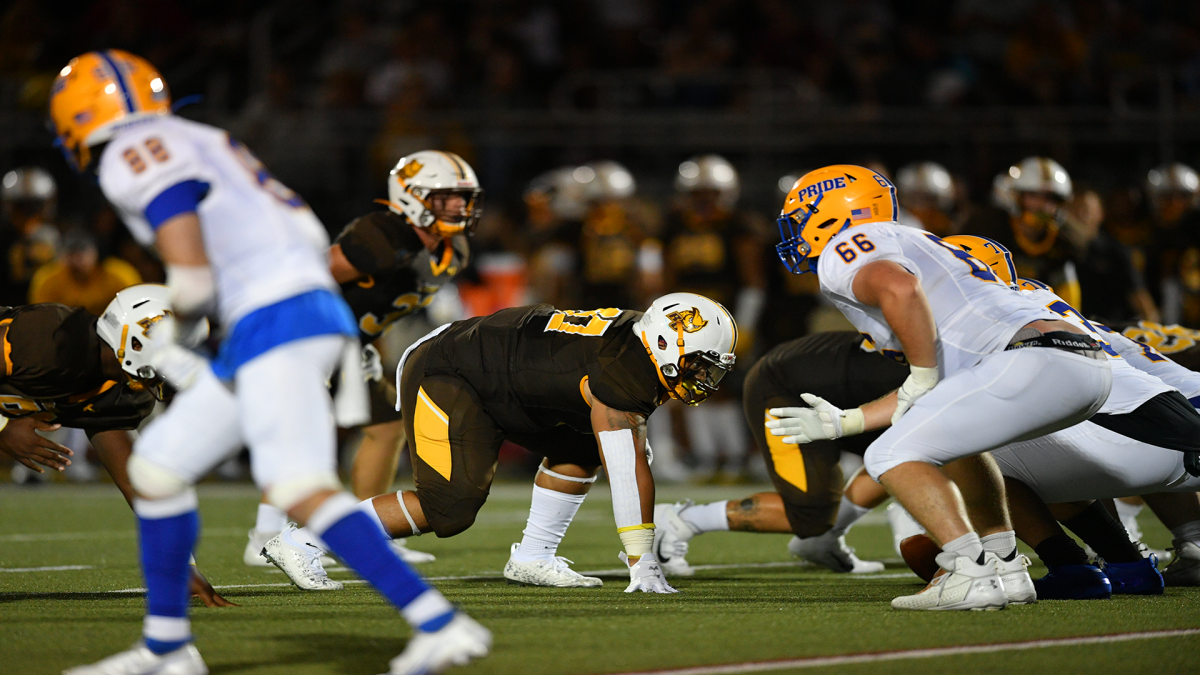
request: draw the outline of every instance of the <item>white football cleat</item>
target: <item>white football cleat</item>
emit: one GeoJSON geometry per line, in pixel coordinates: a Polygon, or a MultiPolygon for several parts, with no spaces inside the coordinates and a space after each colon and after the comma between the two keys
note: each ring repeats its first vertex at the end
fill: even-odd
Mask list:
{"type": "Polygon", "coordinates": [[[1174,561],[1161,572],[1164,582],[1166,586],[1200,586],[1200,545],[1190,541],[1174,540],[1173,544],[1175,557],[1174,561]]]}
{"type": "Polygon", "coordinates": [[[898,557],[903,557],[900,548],[901,543],[907,538],[926,532],[923,526],[912,517],[902,505],[897,502],[893,501],[885,510],[893,536],[894,549],[898,557]]]}
{"type": "Polygon", "coordinates": [[[171,652],[161,655],[155,654],[140,642],[129,650],[113,655],[95,663],[71,668],[63,671],[63,675],[207,675],[209,671],[195,646],[190,643],[171,652]]]}
{"type": "Polygon", "coordinates": [[[286,575],[295,585],[304,590],[340,590],[344,587],[342,583],[329,578],[321,562],[324,551],[310,543],[299,544],[289,535],[297,529],[290,523],[288,528],[268,542],[263,549],[263,555],[286,575]]]}
{"type": "Polygon", "coordinates": [[[267,542],[280,534],[278,531],[273,531],[261,532],[255,528],[248,531],[248,542],[244,550],[243,557],[244,564],[251,567],[271,567],[272,565],[270,561],[263,557],[261,553],[267,542]]]}
{"type": "Polygon", "coordinates": [[[430,553],[413,550],[407,547],[406,538],[395,539],[390,541],[390,545],[394,552],[407,564],[420,564],[432,562],[436,561],[436,556],[430,553]]]}
{"type": "Polygon", "coordinates": [[[788,542],[788,551],[794,556],[825,567],[833,571],[841,573],[864,574],[882,572],[885,567],[882,562],[864,561],[856,557],[854,549],[846,545],[844,536],[834,537],[829,532],[824,535],[804,538],[794,537],[788,542]]]}
{"type": "Polygon", "coordinates": [[[442,629],[430,633],[415,631],[404,652],[391,660],[389,675],[421,675],[440,672],[452,666],[461,666],[488,655],[492,642],[492,633],[463,613],[459,613],[442,629]]]}
{"type": "Polygon", "coordinates": [[[891,602],[893,609],[912,610],[998,610],[1007,606],[1008,600],[1002,583],[996,571],[993,560],[987,558],[981,566],[965,556],[956,556],[952,553],[944,552],[938,556],[938,562],[942,569],[924,589],[916,594],[894,598],[891,602]]]}
{"type": "MultiPolygon", "coordinates": [[[[660,565],[655,559],[651,552],[640,557],[637,563],[629,567],[631,582],[624,592],[629,593],[640,591],[644,593],[659,593],[666,594],[680,592],[670,586],[666,580],[660,565]]],[[[627,565],[629,561],[626,552],[621,552],[618,556],[621,561],[627,565]]]]}
{"type": "Polygon", "coordinates": [[[998,575],[1000,578],[1010,605],[1019,605],[1037,603],[1036,589],[1027,569],[1032,562],[1025,555],[1019,554],[1009,561],[1004,560],[995,554],[990,552],[985,554],[987,559],[993,560],[998,575]]]}
{"type": "Polygon", "coordinates": [[[691,576],[696,572],[688,563],[686,559],[689,547],[688,542],[697,533],[678,515],[683,511],[695,505],[691,499],[673,504],[657,504],[654,510],[655,536],[652,549],[655,560],[666,574],[674,576],[691,576]]]}
{"type": "Polygon", "coordinates": [[[565,587],[599,587],[604,584],[600,578],[581,575],[568,566],[572,561],[560,556],[548,559],[529,561],[518,561],[514,559],[520,544],[515,542],[510,549],[510,558],[503,570],[504,577],[513,583],[524,585],[567,588],[565,587]]]}

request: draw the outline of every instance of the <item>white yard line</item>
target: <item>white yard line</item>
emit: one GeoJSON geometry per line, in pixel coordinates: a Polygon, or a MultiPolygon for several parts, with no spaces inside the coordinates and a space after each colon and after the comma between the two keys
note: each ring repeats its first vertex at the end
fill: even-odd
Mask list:
{"type": "Polygon", "coordinates": [[[62,566],[28,567],[24,568],[0,568],[0,573],[44,572],[62,571],[83,570],[95,569],[89,565],[64,565],[62,566]]]}
{"type": "MultiPolygon", "coordinates": [[[[66,532],[60,532],[17,534],[0,535],[0,543],[42,542],[51,541],[85,540],[102,539],[135,539],[138,535],[137,531],[131,529],[116,531],[66,532]]],[[[207,528],[202,531],[202,536],[211,537],[245,537],[247,532],[246,528],[230,528],[207,528]]]]}
{"type": "MultiPolygon", "coordinates": [[[[768,562],[762,563],[696,565],[693,569],[702,570],[751,569],[789,567],[811,567],[811,564],[795,562],[768,562]]],[[[427,581],[435,582],[442,581],[493,580],[503,579],[502,573],[479,573],[470,575],[426,576],[427,581]]],[[[257,584],[217,585],[213,587],[218,590],[257,588],[285,588],[293,585],[290,583],[261,583],[257,584]]],[[[899,573],[850,575],[845,578],[866,579],[882,579],[915,578],[914,574],[910,572],[899,573]]],[[[628,569],[612,568],[608,569],[580,571],[581,574],[593,576],[619,576],[627,573],[628,569]]],[[[145,588],[129,588],[109,591],[107,593],[118,594],[145,593],[145,588]]],[[[340,580],[345,584],[361,584],[366,582],[358,579],[340,580]]],[[[329,568],[329,571],[348,571],[344,568],[329,568]]],[[[279,572],[273,568],[270,572],[279,572]]]]}
{"type": "Polygon", "coordinates": [[[1200,629],[1179,629],[1106,635],[1048,639],[1008,643],[974,645],[830,656],[741,663],[648,671],[629,671],[613,675],[731,675],[782,670],[801,669],[903,660],[921,659],[1062,647],[1102,644],[1200,635],[1200,629]]]}

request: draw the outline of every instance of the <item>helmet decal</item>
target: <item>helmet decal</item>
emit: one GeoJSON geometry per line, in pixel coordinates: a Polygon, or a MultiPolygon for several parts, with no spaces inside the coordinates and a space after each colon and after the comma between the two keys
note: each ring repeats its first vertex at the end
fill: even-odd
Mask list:
{"type": "Polygon", "coordinates": [[[691,309],[674,311],[666,315],[670,321],[669,326],[673,331],[680,331],[688,333],[694,333],[705,327],[709,323],[703,319],[698,308],[692,307],[691,309]]]}

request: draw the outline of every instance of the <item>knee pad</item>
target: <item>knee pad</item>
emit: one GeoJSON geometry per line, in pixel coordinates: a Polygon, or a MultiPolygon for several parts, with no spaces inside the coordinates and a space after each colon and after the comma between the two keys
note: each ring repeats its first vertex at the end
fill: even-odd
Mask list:
{"type": "Polygon", "coordinates": [[[183,493],[191,487],[191,483],[179,475],[144,458],[137,454],[133,454],[128,461],[127,466],[128,475],[132,486],[139,496],[148,500],[160,500],[176,496],[183,493]]]}
{"type": "Polygon", "coordinates": [[[269,503],[285,511],[289,511],[292,507],[319,492],[331,490],[338,491],[344,490],[335,472],[323,472],[304,475],[285,480],[270,486],[266,491],[266,496],[269,503]]]}

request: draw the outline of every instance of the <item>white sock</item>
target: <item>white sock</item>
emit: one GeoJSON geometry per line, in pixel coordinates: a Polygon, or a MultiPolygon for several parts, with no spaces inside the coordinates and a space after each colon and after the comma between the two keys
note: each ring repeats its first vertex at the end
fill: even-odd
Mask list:
{"type": "Polygon", "coordinates": [[[849,498],[843,495],[839,507],[835,523],[829,534],[836,538],[845,535],[854,523],[855,523],[872,510],[867,507],[863,507],[853,503],[849,498]]]}
{"type": "Polygon", "coordinates": [[[965,556],[976,562],[981,561],[984,551],[983,545],[977,533],[970,532],[943,545],[943,550],[961,556],[965,556]]]}
{"type": "Polygon", "coordinates": [[[522,542],[512,557],[519,562],[529,562],[537,560],[552,560],[556,555],[557,549],[574,517],[587,495],[574,495],[555,491],[535,485],[533,489],[530,511],[522,542]]]}
{"type": "Polygon", "coordinates": [[[1131,540],[1141,540],[1142,533],[1137,522],[1137,517],[1143,509],[1144,504],[1135,505],[1126,503],[1120,499],[1113,499],[1118,517],[1122,524],[1126,529],[1131,540]]]}
{"type": "Polygon", "coordinates": [[[263,533],[270,532],[279,532],[283,530],[287,523],[287,516],[286,512],[270,504],[260,503],[258,506],[255,529],[259,532],[263,533]]]}
{"type": "Polygon", "coordinates": [[[1200,520],[1194,520],[1171,529],[1172,534],[1174,539],[1180,541],[1187,541],[1196,543],[1200,543],[1200,520]]]}
{"type": "Polygon", "coordinates": [[[701,505],[693,506],[683,510],[679,515],[697,534],[714,531],[729,531],[729,526],[727,512],[727,506],[728,500],[724,500],[701,505]]]}
{"type": "Polygon", "coordinates": [[[384,525],[373,504],[373,498],[364,501],[359,504],[359,510],[366,514],[380,527],[386,538],[393,539],[384,525]]]}
{"type": "Polygon", "coordinates": [[[1010,556],[1016,551],[1017,543],[1015,531],[1008,531],[996,533],[982,537],[981,542],[983,547],[986,552],[991,552],[1003,559],[1008,560],[1010,556]]]}

